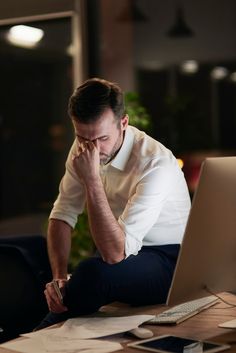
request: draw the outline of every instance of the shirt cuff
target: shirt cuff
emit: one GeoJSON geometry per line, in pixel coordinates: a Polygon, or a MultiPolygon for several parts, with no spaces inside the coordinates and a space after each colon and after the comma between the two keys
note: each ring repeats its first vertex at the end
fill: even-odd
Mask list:
{"type": "Polygon", "coordinates": [[[62,213],[58,212],[54,212],[52,211],[49,216],[49,219],[55,219],[60,220],[65,222],[69,225],[70,225],[73,230],[77,222],[77,218],[71,217],[62,213]]]}
{"type": "Polygon", "coordinates": [[[142,247],[142,243],[138,240],[131,236],[126,234],[125,239],[125,258],[129,257],[131,255],[137,255],[139,251],[142,247]]]}

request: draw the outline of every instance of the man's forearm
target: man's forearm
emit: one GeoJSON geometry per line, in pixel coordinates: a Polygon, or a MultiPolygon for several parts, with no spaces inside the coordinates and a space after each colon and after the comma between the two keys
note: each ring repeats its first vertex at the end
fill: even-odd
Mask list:
{"type": "Polygon", "coordinates": [[[47,240],[49,258],[53,275],[53,278],[62,279],[67,279],[67,271],[68,261],[71,245],[71,227],[66,223],[62,221],[54,219],[51,219],[49,222],[47,240]]]}
{"type": "Polygon", "coordinates": [[[124,248],[125,240],[125,236],[122,230],[114,216],[111,210],[100,178],[99,178],[90,183],[86,185],[87,197],[87,205],[90,228],[95,244],[101,255],[104,261],[112,264],[120,261],[125,258],[124,248]]]}

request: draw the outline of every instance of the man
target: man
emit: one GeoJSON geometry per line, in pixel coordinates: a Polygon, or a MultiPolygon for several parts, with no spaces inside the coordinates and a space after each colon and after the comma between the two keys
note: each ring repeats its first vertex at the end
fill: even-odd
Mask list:
{"type": "Polygon", "coordinates": [[[190,207],[190,198],[183,174],[170,150],[141,131],[128,125],[128,117],[125,113],[122,90],[115,84],[101,79],[94,78],[88,80],[75,90],[69,102],[69,112],[75,132],[75,139],[66,162],[66,171],[60,185],[60,191],[51,213],[48,230],[48,251],[54,280],[56,280],[64,297],[62,303],[52,282],[47,284],[45,294],[50,312],[38,328],[44,327],[69,317],[92,313],[98,310],[101,306],[115,301],[119,301],[133,305],[143,305],[163,303],[166,299],[190,207]],[[91,235],[100,254],[79,263],[71,278],[67,281],[67,264],[70,250],[71,232],[77,220],[78,215],[83,212],[86,204],[91,235]]]}

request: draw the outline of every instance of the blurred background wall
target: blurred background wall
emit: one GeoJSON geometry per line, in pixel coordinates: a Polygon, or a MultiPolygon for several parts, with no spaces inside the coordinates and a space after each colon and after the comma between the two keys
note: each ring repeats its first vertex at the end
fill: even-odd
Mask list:
{"type": "Polygon", "coordinates": [[[67,103],[74,87],[89,77],[98,76],[117,82],[125,91],[138,93],[142,105],[147,109],[152,121],[151,135],[169,147],[184,163],[183,169],[186,175],[191,193],[195,189],[201,161],[207,156],[234,155],[236,150],[236,4],[235,0],[165,0],[43,0],[39,1],[21,0],[9,0],[0,4],[0,216],[2,222],[13,217],[27,217],[31,215],[48,215],[58,191],[58,184],[64,172],[64,162],[73,138],[73,133],[67,113],[67,103]],[[16,44],[9,40],[9,32],[13,26],[22,24],[43,30],[43,35],[40,41],[32,47],[16,44]]]}

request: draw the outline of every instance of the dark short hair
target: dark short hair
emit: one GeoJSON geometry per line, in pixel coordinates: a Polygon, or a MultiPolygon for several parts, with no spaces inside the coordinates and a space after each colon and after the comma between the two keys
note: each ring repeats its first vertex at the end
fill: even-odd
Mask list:
{"type": "Polygon", "coordinates": [[[69,100],[68,113],[70,117],[79,121],[83,123],[89,123],[98,120],[102,113],[108,108],[112,110],[114,114],[116,119],[119,120],[123,117],[125,111],[123,94],[121,88],[116,84],[103,79],[97,78],[92,78],[87,80],[75,90],[69,100]]]}

